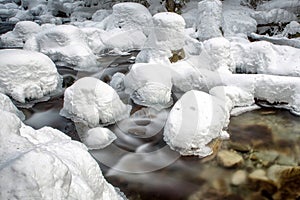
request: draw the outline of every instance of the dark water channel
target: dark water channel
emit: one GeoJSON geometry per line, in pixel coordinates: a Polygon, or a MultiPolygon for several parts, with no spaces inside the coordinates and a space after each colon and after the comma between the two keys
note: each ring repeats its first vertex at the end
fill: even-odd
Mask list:
{"type": "MultiPolygon", "coordinates": [[[[187,199],[191,200],[202,199],[278,199],[280,187],[270,190],[248,178],[239,185],[232,185],[233,174],[240,170],[246,172],[246,177],[254,171],[258,169],[266,170],[273,165],[282,165],[292,167],[299,167],[300,157],[300,118],[292,115],[288,111],[269,108],[265,108],[240,115],[232,118],[228,130],[232,138],[227,141],[215,141],[211,146],[216,150],[227,150],[234,151],[243,158],[243,164],[229,168],[222,166],[218,161],[215,154],[202,160],[197,157],[180,157],[177,153],[170,150],[162,139],[162,131],[164,122],[168,113],[168,109],[158,113],[145,110],[146,114],[141,107],[135,107],[137,112],[142,110],[139,114],[145,116],[129,126],[121,123],[108,127],[116,133],[118,139],[113,144],[102,150],[95,150],[90,152],[97,160],[106,178],[110,183],[119,188],[124,192],[128,199],[137,200],[168,200],[187,199]],[[139,128],[147,126],[152,123],[158,133],[154,136],[145,138],[139,137],[139,132],[134,126],[139,128]]],[[[22,109],[26,116],[25,123],[37,129],[47,125],[58,129],[70,136],[75,140],[79,140],[73,122],[59,115],[59,111],[63,105],[63,96],[56,96],[45,102],[41,102],[30,108],[22,109]]],[[[64,76],[64,87],[71,85],[76,79],[86,76],[95,76],[107,82],[115,72],[127,72],[132,60],[131,56],[136,56],[136,51],[132,55],[103,57],[102,63],[107,66],[105,72],[78,72],[65,67],[58,67],[59,73],[64,76]]],[[[300,189],[300,182],[298,187],[293,188],[293,193],[300,189]]],[[[295,176],[300,178],[299,174],[295,176]]]]}

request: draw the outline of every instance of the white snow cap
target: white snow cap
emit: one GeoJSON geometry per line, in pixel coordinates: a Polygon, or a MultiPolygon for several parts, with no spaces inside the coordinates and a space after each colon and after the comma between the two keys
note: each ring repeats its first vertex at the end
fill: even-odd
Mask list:
{"type": "Polygon", "coordinates": [[[149,32],[149,28],[153,27],[152,20],[152,16],[151,14],[146,7],[141,4],[137,3],[129,2],[125,2],[123,3],[119,3],[114,5],[113,8],[113,27],[110,28],[120,28],[124,30],[139,30],[144,32],[147,36],[149,32]]]}
{"type": "Polygon", "coordinates": [[[26,99],[38,99],[54,91],[60,87],[61,78],[57,71],[55,65],[50,58],[43,54],[42,53],[22,50],[14,50],[0,50],[0,61],[1,65],[0,72],[0,91],[10,96],[16,100],[20,102],[24,103],[26,99]]]}
{"type": "Polygon", "coordinates": [[[164,129],[164,139],[171,148],[179,152],[183,155],[196,155],[202,157],[210,155],[212,153],[212,149],[206,145],[212,141],[212,140],[224,134],[223,129],[227,124],[228,118],[228,112],[225,108],[225,101],[210,95],[204,92],[192,90],[183,95],[175,104],[170,113],[164,129]]]}
{"type": "Polygon", "coordinates": [[[85,34],[78,28],[74,26],[70,25],[60,25],[45,30],[36,35],[35,36],[34,40],[29,40],[30,44],[26,43],[25,48],[32,50],[39,51],[47,55],[54,61],[56,61],[68,66],[72,66],[79,70],[90,70],[98,66],[97,58],[87,44],[87,39],[85,34]]]}
{"type": "Polygon", "coordinates": [[[9,97],[1,93],[0,94],[0,110],[6,111],[14,114],[18,116],[21,120],[25,120],[25,115],[20,111],[18,109],[12,102],[9,97]]]}
{"type": "Polygon", "coordinates": [[[0,189],[1,187],[0,199],[89,199],[93,200],[100,199],[106,199],[119,200],[123,198],[116,192],[113,186],[106,182],[97,163],[88,152],[86,147],[82,144],[72,140],[63,133],[53,128],[47,127],[37,130],[25,125],[13,114],[4,111],[0,111],[0,139],[0,189]]]}
{"type": "Polygon", "coordinates": [[[219,0],[203,0],[198,3],[198,14],[197,18],[198,20],[196,25],[197,29],[197,36],[200,41],[202,41],[215,37],[221,37],[222,35],[220,28],[221,27],[222,15],[222,2],[219,0]]]}
{"type": "Polygon", "coordinates": [[[64,97],[64,104],[63,108],[60,112],[61,115],[71,119],[75,122],[81,122],[91,127],[95,127],[99,125],[99,124],[104,125],[112,124],[118,121],[128,117],[131,109],[131,105],[125,105],[120,99],[118,95],[112,87],[98,79],[91,77],[86,77],[78,80],[71,86],[65,90],[64,97]]]}
{"type": "Polygon", "coordinates": [[[28,39],[40,31],[41,31],[41,28],[37,23],[29,21],[21,21],[16,24],[14,29],[0,36],[2,45],[6,47],[23,47],[23,46],[27,39],[28,39]]]}
{"type": "Polygon", "coordinates": [[[81,138],[81,140],[90,150],[93,149],[102,149],[106,147],[112,143],[117,138],[113,132],[106,128],[98,127],[88,130],[87,132],[84,137],[85,138],[81,138]]]}
{"type": "Polygon", "coordinates": [[[136,104],[147,106],[160,110],[164,108],[169,107],[172,105],[171,91],[172,87],[170,70],[167,67],[160,64],[153,64],[139,63],[133,65],[129,73],[125,76],[124,82],[126,89],[125,91],[127,92],[136,104]]]}
{"type": "Polygon", "coordinates": [[[154,27],[151,29],[150,34],[146,42],[144,47],[138,55],[137,54],[136,62],[145,63],[151,62],[160,63],[169,63],[168,58],[172,56],[172,50],[179,50],[183,48],[185,40],[185,22],[183,18],[179,15],[175,13],[167,12],[163,12],[153,15],[153,21],[154,27]]]}

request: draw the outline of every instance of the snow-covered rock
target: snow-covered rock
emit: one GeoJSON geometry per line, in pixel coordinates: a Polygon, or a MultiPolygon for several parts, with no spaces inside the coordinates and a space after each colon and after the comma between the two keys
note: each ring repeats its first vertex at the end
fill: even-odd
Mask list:
{"type": "Polygon", "coordinates": [[[296,21],[291,21],[289,24],[288,23],[282,33],[282,36],[287,37],[292,36],[298,34],[300,34],[300,24],[296,21]]]}
{"type": "Polygon", "coordinates": [[[113,12],[112,27],[109,29],[118,28],[125,30],[139,30],[143,32],[144,34],[148,35],[149,31],[149,30],[153,25],[152,20],[152,16],[146,7],[141,4],[137,3],[130,2],[126,2],[122,3],[114,4],[113,8],[113,12]]]}
{"type": "Polygon", "coordinates": [[[224,34],[225,37],[234,36],[238,35],[239,36],[247,38],[247,35],[251,34],[252,32],[256,32],[257,28],[257,24],[256,20],[251,17],[251,13],[255,12],[251,9],[245,6],[240,5],[240,1],[224,1],[223,4],[223,10],[222,17],[223,15],[222,26],[222,30],[224,34]]]}
{"type": "Polygon", "coordinates": [[[75,122],[81,122],[90,127],[95,127],[99,125],[99,124],[104,125],[112,124],[129,116],[129,114],[132,106],[126,105],[122,102],[117,94],[112,87],[98,79],[91,77],[86,77],[78,80],[71,86],[65,90],[64,99],[64,103],[63,108],[60,112],[61,115],[71,119],[75,122]]]}
{"type": "Polygon", "coordinates": [[[299,15],[300,7],[300,1],[298,0],[284,0],[286,1],[278,0],[273,0],[271,1],[266,1],[263,3],[257,6],[256,10],[270,10],[278,8],[287,10],[296,14],[298,13],[299,15]]]}
{"type": "Polygon", "coordinates": [[[146,42],[144,47],[138,55],[137,54],[136,62],[149,63],[147,62],[162,63],[170,63],[168,58],[172,56],[172,51],[179,50],[183,48],[185,41],[185,32],[184,28],[185,26],[185,22],[183,18],[179,15],[175,13],[167,12],[162,12],[164,13],[159,13],[153,16],[153,23],[154,25],[150,32],[150,34],[146,42]]]}
{"type": "Polygon", "coordinates": [[[112,14],[112,10],[107,10],[99,9],[101,10],[97,10],[92,16],[92,20],[96,22],[100,22],[110,15],[112,14]]]}
{"type": "Polygon", "coordinates": [[[84,145],[71,139],[63,133],[55,129],[47,127],[37,130],[25,125],[13,114],[4,111],[0,111],[0,123],[1,127],[0,134],[1,138],[0,143],[0,153],[1,157],[0,164],[0,199],[22,199],[26,198],[33,199],[111,199],[118,200],[122,199],[113,186],[106,182],[97,163],[91,156],[84,145]]]}
{"type": "Polygon", "coordinates": [[[48,29],[47,29],[35,35],[34,40],[27,41],[25,45],[26,49],[38,51],[43,53],[49,56],[53,61],[63,65],[72,66],[76,69],[81,70],[91,70],[98,66],[97,58],[87,44],[87,39],[85,34],[78,28],[74,26],[70,25],[61,25],[48,29]]]}
{"type": "Polygon", "coordinates": [[[0,94],[0,110],[6,111],[14,114],[18,116],[21,120],[25,120],[25,115],[19,110],[18,109],[12,102],[9,97],[1,93],[0,94]]]}
{"type": "Polygon", "coordinates": [[[22,50],[0,50],[0,61],[1,65],[0,72],[0,90],[1,92],[10,96],[16,100],[23,103],[28,99],[38,99],[56,90],[60,87],[61,79],[54,64],[51,59],[42,53],[22,50]]]}
{"type": "Polygon", "coordinates": [[[203,41],[212,38],[217,37],[221,37],[222,35],[220,28],[221,28],[222,14],[222,2],[219,0],[203,0],[198,3],[198,7],[197,26],[196,24],[197,32],[197,36],[200,41],[203,41]]]}
{"type": "Polygon", "coordinates": [[[106,128],[98,127],[88,130],[87,132],[84,136],[84,138],[81,138],[81,140],[88,148],[89,149],[102,149],[106,147],[110,144],[117,138],[113,132],[106,128]]]}
{"type": "Polygon", "coordinates": [[[285,46],[274,45],[268,42],[262,41],[257,42],[247,43],[231,43],[231,50],[232,56],[235,61],[236,65],[236,71],[247,73],[272,74],[276,75],[295,76],[300,77],[300,50],[296,48],[285,46]]]}
{"type": "Polygon", "coordinates": [[[127,92],[136,104],[147,106],[160,110],[164,108],[169,107],[172,105],[171,91],[172,87],[170,70],[166,67],[162,65],[158,64],[139,63],[133,65],[129,73],[125,76],[124,82],[126,89],[125,91],[127,92]]]}
{"type": "Polygon", "coordinates": [[[183,155],[196,155],[202,157],[208,156],[212,153],[212,149],[207,146],[213,139],[226,135],[223,131],[223,129],[226,125],[229,115],[225,107],[225,102],[218,98],[203,92],[193,90],[184,94],[175,104],[170,113],[164,129],[164,139],[171,148],[178,151],[183,155]]]}
{"type": "MultiPolygon", "coordinates": [[[[214,37],[216,38],[209,39],[203,42],[203,46],[199,56],[198,55],[196,59],[195,66],[196,66],[200,68],[204,68],[212,71],[219,70],[232,70],[233,67],[234,69],[234,61],[232,58],[230,50],[231,45],[229,41],[226,39],[222,37],[214,37]]],[[[187,61],[189,61],[188,58],[187,61]]]]}
{"type": "Polygon", "coordinates": [[[0,36],[1,41],[1,45],[7,47],[23,47],[23,46],[27,39],[28,39],[40,31],[41,31],[41,28],[37,23],[29,21],[21,21],[16,24],[14,29],[13,30],[13,31],[8,32],[0,36]]]}
{"type": "Polygon", "coordinates": [[[252,16],[257,22],[257,24],[263,24],[280,23],[285,23],[290,22],[294,20],[297,20],[297,16],[295,14],[283,9],[273,9],[269,11],[257,11],[251,14],[251,18],[252,16]]]}

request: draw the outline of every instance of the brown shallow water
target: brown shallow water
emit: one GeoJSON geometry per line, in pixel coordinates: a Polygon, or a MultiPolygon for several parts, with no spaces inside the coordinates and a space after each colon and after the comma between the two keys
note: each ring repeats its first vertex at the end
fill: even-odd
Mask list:
{"type": "MultiPolygon", "coordinates": [[[[290,199],[300,199],[300,117],[296,117],[285,110],[266,108],[258,110],[249,112],[236,117],[232,117],[228,129],[231,138],[225,141],[216,140],[211,145],[215,151],[213,155],[207,158],[201,159],[197,157],[181,157],[175,152],[171,151],[162,139],[162,129],[168,110],[164,110],[165,113],[155,113],[138,120],[126,131],[118,131],[122,124],[108,127],[117,133],[118,139],[110,146],[102,150],[90,151],[98,162],[107,180],[116,187],[120,188],[130,200],[196,200],[239,199],[252,200],[267,199],[271,200],[290,199]],[[220,160],[218,152],[228,150],[241,157],[242,161],[227,168],[220,160]],[[154,136],[143,138],[143,129],[153,121],[153,127],[159,128],[154,136]],[[234,177],[240,181],[233,181],[234,177]]],[[[30,108],[22,109],[26,116],[25,123],[37,129],[46,126],[54,127],[66,133],[74,139],[79,140],[73,122],[59,115],[59,111],[63,104],[63,96],[56,96],[45,102],[41,102],[30,108]]],[[[65,86],[70,85],[76,78],[93,75],[107,82],[116,71],[125,73],[128,69],[130,55],[126,57],[117,57],[106,59],[104,63],[111,66],[105,73],[79,73],[68,68],[59,68],[59,72],[65,76],[65,86]]],[[[137,112],[141,107],[135,107],[137,112]]]]}

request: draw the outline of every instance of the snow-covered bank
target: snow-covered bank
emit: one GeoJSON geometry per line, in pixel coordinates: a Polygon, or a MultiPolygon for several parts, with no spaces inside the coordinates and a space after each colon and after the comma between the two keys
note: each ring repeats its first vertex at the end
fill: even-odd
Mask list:
{"type": "Polygon", "coordinates": [[[1,92],[10,96],[21,103],[25,103],[26,100],[38,99],[55,91],[61,88],[61,78],[57,71],[55,65],[50,58],[45,55],[41,53],[31,51],[19,50],[0,50],[0,61],[1,65],[0,72],[0,90],[1,92]]]}
{"type": "Polygon", "coordinates": [[[1,158],[0,163],[0,198],[3,199],[23,198],[34,199],[102,199],[120,200],[124,198],[118,193],[114,187],[106,182],[97,163],[88,152],[86,147],[80,143],[72,140],[63,133],[57,130],[47,127],[37,130],[25,125],[13,114],[4,111],[0,111],[0,123],[1,127],[0,132],[1,139],[0,142],[0,154],[1,158]]]}

